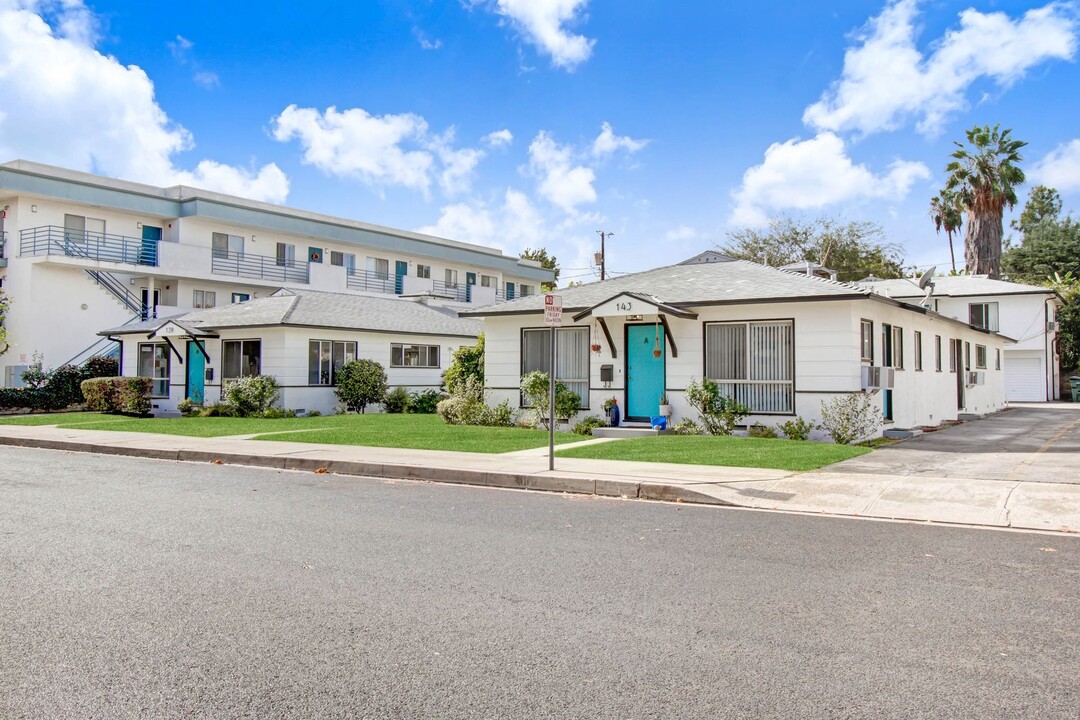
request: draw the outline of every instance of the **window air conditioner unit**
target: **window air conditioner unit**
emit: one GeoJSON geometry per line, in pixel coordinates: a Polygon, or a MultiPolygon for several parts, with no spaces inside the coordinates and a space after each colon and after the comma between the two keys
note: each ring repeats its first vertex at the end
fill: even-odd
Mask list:
{"type": "Polygon", "coordinates": [[[894,369],[889,367],[862,366],[862,389],[868,390],[892,389],[894,384],[894,369]]]}
{"type": "Polygon", "coordinates": [[[985,385],[985,373],[981,371],[969,371],[967,374],[967,380],[966,384],[969,386],[981,385],[985,385]]]}

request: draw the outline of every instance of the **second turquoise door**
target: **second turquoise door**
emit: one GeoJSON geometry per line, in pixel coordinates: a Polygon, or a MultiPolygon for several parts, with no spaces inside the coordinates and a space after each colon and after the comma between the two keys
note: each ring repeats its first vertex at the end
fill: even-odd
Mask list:
{"type": "Polygon", "coordinates": [[[663,330],[652,325],[632,325],[626,327],[626,415],[628,420],[647,421],[658,414],[660,397],[665,393],[665,363],[666,357],[663,330]],[[659,357],[653,353],[659,348],[659,357]]]}
{"type": "Polygon", "coordinates": [[[205,397],[204,393],[205,371],[205,358],[198,345],[198,341],[187,341],[187,358],[186,397],[199,405],[203,404],[205,397]]]}

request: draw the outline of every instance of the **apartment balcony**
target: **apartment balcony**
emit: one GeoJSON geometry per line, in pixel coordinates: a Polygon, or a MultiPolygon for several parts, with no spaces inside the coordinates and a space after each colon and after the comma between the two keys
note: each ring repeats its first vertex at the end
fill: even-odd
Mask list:
{"type": "Polygon", "coordinates": [[[19,256],[57,255],[88,260],[113,262],[131,265],[158,266],[158,241],[94,232],[68,229],[60,226],[41,226],[20,230],[19,256]]]}
{"type": "Polygon", "coordinates": [[[390,294],[400,294],[403,278],[384,273],[348,268],[346,283],[348,289],[352,290],[390,294]]]}
{"type": "Polygon", "coordinates": [[[211,249],[211,274],[229,276],[284,283],[309,283],[309,263],[305,261],[250,254],[251,253],[211,249]]]}

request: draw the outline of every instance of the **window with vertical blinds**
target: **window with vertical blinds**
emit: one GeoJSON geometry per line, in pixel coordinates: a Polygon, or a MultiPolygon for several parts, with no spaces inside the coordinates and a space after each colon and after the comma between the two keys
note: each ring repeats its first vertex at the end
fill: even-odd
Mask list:
{"type": "MultiPolygon", "coordinates": [[[[581,408],[588,409],[589,403],[589,327],[569,327],[557,329],[556,358],[556,380],[564,384],[581,398],[581,408]]],[[[522,375],[535,371],[548,372],[550,359],[550,330],[546,329],[523,329],[521,354],[522,362],[522,375]]],[[[527,398],[522,398],[523,407],[527,402],[527,398]]]]}
{"type": "Polygon", "coordinates": [[[794,354],[793,325],[792,321],[765,321],[761,322],[713,323],[705,325],[705,375],[719,384],[722,393],[749,406],[754,413],[793,413],[794,407],[793,358],[794,354]]]}

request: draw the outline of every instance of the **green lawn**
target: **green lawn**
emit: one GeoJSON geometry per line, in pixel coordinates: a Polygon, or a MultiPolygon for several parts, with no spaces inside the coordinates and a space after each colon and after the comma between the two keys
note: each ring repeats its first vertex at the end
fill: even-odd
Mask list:
{"type": "MultiPolygon", "coordinates": [[[[217,437],[235,435],[259,435],[255,439],[266,440],[491,453],[501,453],[540,447],[547,445],[548,435],[543,431],[503,428],[448,426],[436,415],[397,415],[381,414],[347,415],[276,419],[203,417],[183,418],[130,418],[92,413],[64,414],[22,416],[10,419],[9,424],[52,425],[68,428],[169,434],[193,437],[217,437]]],[[[556,433],[555,441],[560,444],[582,440],[587,438],[566,433],[556,433]]]]}
{"type": "Polygon", "coordinates": [[[71,425],[76,427],[78,423],[89,422],[98,423],[120,420],[124,418],[106,416],[95,412],[73,412],[71,413],[52,413],[0,416],[0,425],[42,426],[55,425],[71,425]]]}
{"type": "Polygon", "coordinates": [[[661,435],[663,436],[635,438],[560,450],[556,453],[561,457],[636,461],[763,468],[787,470],[810,470],[870,452],[868,448],[812,442],[727,436],[693,436],[661,435]]]}

